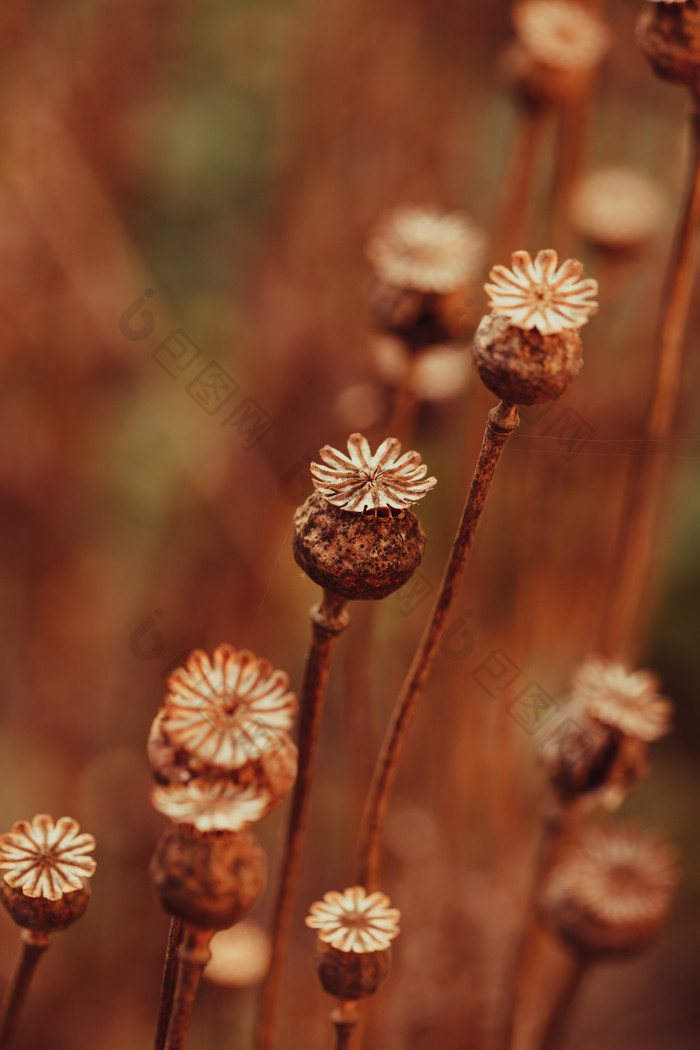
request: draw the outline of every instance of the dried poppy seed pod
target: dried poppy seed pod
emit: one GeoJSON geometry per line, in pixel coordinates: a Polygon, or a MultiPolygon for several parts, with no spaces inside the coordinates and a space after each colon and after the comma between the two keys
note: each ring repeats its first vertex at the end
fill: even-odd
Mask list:
{"type": "Polygon", "coordinates": [[[83,916],[90,898],[90,888],[87,880],[83,888],[65,894],[57,900],[51,900],[41,897],[28,897],[20,890],[9,887],[3,878],[0,882],[0,894],[3,904],[15,923],[23,928],[47,934],[63,930],[83,916]]]}
{"type": "Polygon", "coordinates": [[[601,805],[610,810],[618,808],[629,793],[648,772],[647,746],[641,741],[628,737],[590,716],[584,704],[573,698],[562,707],[560,725],[555,725],[539,746],[538,758],[550,781],[552,788],[563,803],[580,802],[586,807],[601,805]]]}
{"type": "Polygon", "coordinates": [[[38,814],[31,822],[21,821],[15,824],[10,832],[0,836],[0,867],[2,874],[0,881],[0,895],[4,905],[15,922],[23,928],[48,934],[64,929],[82,916],[90,899],[89,879],[95,871],[95,861],[88,855],[96,847],[93,836],[80,832],[79,826],[73,818],[63,817],[56,822],[47,814],[38,814]]]}
{"type": "MultiPolygon", "coordinates": [[[[399,336],[409,349],[417,350],[455,337],[455,316],[463,314],[468,288],[481,267],[486,243],[485,234],[462,212],[445,213],[434,207],[403,204],[384,214],[369,236],[366,247],[366,254],[373,267],[374,279],[369,291],[369,307],[376,327],[381,331],[399,336]]],[[[463,335],[463,320],[457,334],[463,335]]]]}
{"type": "Polygon", "coordinates": [[[513,7],[513,19],[517,40],[506,55],[502,66],[505,77],[526,103],[561,103],[581,95],[588,87],[592,76],[610,47],[611,37],[609,29],[597,14],[570,0],[525,0],[513,7]]]}
{"type": "Polygon", "coordinates": [[[386,439],[373,455],[363,435],[353,433],[348,440],[348,456],[326,445],[321,451],[322,464],[312,464],[311,468],[316,490],[297,511],[294,520],[293,548],[295,560],[311,579],[330,592],[344,599],[381,599],[399,589],[410,577],[420,563],[426,541],[417,519],[408,508],[434,486],[436,479],[424,477],[427,471],[416,451],[400,455],[401,445],[395,438],[386,439]]]}
{"type": "Polygon", "coordinates": [[[589,173],[580,180],[573,192],[570,208],[570,215],[574,227],[582,238],[610,257],[619,258],[639,251],[655,237],[663,227],[666,209],[664,195],[659,185],[641,172],[622,166],[606,166],[589,173]]]}
{"type": "Polygon", "coordinates": [[[575,952],[584,957],[593,958],[613,954],[630,954],[643,950],[658,931],[666,918],[678,879],[676,853],[666,842],[629,828],[588,828],[580,833],[575,843],[550,873],[539,902],[539,912],[544,922],[575,952]]]}
{"type": "Polygon", "coordinates": [[[473,356],[479,375],[484,385],[506,403],[528,405],[556,400],[565,392],[582,367],[582,344],[576,330],[566,330],[552,335],[543,335],[536,330],[525,331],[509,323],[506,318],[492,315],[484,317],[475,334],[473,356]]]}
{"type": "Polygon", "coordinates": [[[219,645],[210,659],[203,651],[195,650],[184,665],[170,676],[165,702],[152,724],[148,742],[149,761],[156,781],[161,784],[186,784],[195,777],[222,778],[242,787],[255,787],[268,798],[268,812],[286,796],[296,777],[297,750],[288,734],[297,705],[296,697],[290,692],[288,675],[246,651],[237,651],[227,645],[219,645]]]}
{"type": "Polygon", "coordinates": [[[491,269],[486,290],[489,294],[492,313],[483,318],[475,335],[473,354],[476,366],[483,383],[506,403],[527,405],[554,400],[563,394],[582,367],[582,347],[577,331],[598,307],[590,298],[597,293],[597,282],[591,279],[581,281],[582,266],[576,260],[568,260],[559,267],[557,253],[551,250],[540,251],[534,261],[526,251],[513,252],[511,270],[499,265],[491,269]]]}
{"type": "Polygon", "coordinates": [[[262,893],[266,877],[266,854],[255,837],[247,828],[237,832],[220,831],[203,832],[185,823],[168,826],[159,839],[150,867],[152,882],[165,911],[200,929],[214,930],[225,929],[233,925],[250,911],[262,893]]]}
{"type": "Polygon", "coordinates": [[[339,999],[354,1001],[373,995],[388,976],[391,962],[391,950],[369,953],[343,952],[319,940],[316,947],[315,966],[322,986],[328,994],[339,999]]]}
{"type": "Polygon", "coordinates": [[[686,2],[646,2],[637,22],[636,37],[638,46],[657,74],[664,79],[689,86],[697,91],[700,87],[700,9],[697,0],[686,0],[686,2]]]}
{"type": "Polygon", "coordinates": [[[324,895],[323,900],[311,905],[310,912],[305,921],[308,926],[317,930],[316,966],[322,985],[327,993],[341,1000],[354,1001],[373,995],[389,973],[391,941],[398,935],[400,914],[397,909],[391,908],[388,896],[378,892],[368,894],[363,886],[349,887],[342,893],[332,891],[324,895]]]}

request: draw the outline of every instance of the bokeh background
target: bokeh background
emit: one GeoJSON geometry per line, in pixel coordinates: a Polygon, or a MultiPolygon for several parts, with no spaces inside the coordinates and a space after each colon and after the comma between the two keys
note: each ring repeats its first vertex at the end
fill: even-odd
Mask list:
{"type": "MultiPolygon", "coordinates": [[[[152,1044],[167,923],[149,887],[147,864],[163,821],[150,807],[145,740],[169,671],[192,648],[228,642],[268,658],[299,683],[315,589],[292,562],[289,530],[294,509],[310,490],[308,464],[319,448],[361,428],[374,442],[385,435],[394,393],[373,365],[363,241],[382,210],[405,200],[464,209],[483,227],[493,230],[516,123],[516,106],[498,76],[498,59],[511,33],[508,3],[476,0],[257,0],[4,0],[0,13],[0,555],[0,826],[43,812],[73,815],[98,841],[92,905],[83,921],[56,939],[37,976],[17,1050],[140,1050],[152,1044]],[[194,379],[206,366],[229,398],[220,411],[194,379]]],[[[587,423],[590,435],[575,454],[532,413],[510,441],[480,532],[453,624],[414,727],[392,805],[386,840],[386,887],[405,917],[392,975],[373,1007],[367,1044],[384,1050],[488,1048],[503,999],[503,973],[519,927],[543,786],[532,737],[508,716],[506,695],[489,695],[477,673],[495,650],[554,697],[563,696],[571,667],[593,647],[608,582],[624,477],[638,449],[650,378],[655,325],[687,154],[685,93],[656,79],[633,45],[638,2],[611,0],[604,7],[616,40],[598,82],[586,163],[624,162],[657,179],[668,196],[668,222],[649,248],[613,274],[585,244],[574,248],[601,283],[601,312],[585,330],[586,368],[562,403],[587,423]]],[[[656,747],[652,774],[618,815],[666,831],[682,852],[685,877],[667,933],[647,956],[594,973],[574,1012],[567,1048],[685,1050],[697,1045],[700,865],[697,843],[700,529],[697,336],[700,307],[692,305],[678,428],[666,447],[666,510],[640,663],[658,671],[677,706],[676,733],[656,747]]],[[[374,608],[355,605],[332,672],[279,1043],[288,1050],[329,1045],[328,1002],[312,973],[313,936],[300,921],[310,900],[348,883],[361,806],[386,722],[440,577],[492,398],[473,377],[459,397],[421,405],[412,439],[440,483],[419,511],[429,542],[420,582],[374,608]]],[[[251,1047],[257,992],[204,985],[189,1040],[200,1050],[251,1047]]],[[[547,242],[554,135],[546,143],[525,245],[534,252],[547,242]]],[[[260,827],[270,858],[271,884],[254,917],[268,923],[286,806],[260,827]]],[[[556,954],[535,973],[521,1047],[530,1047],[539,1009],[556,977],[556,954]]],[[[18,933],[5,915],[0,916],[0,983],[8,979],[18,933]]]]}

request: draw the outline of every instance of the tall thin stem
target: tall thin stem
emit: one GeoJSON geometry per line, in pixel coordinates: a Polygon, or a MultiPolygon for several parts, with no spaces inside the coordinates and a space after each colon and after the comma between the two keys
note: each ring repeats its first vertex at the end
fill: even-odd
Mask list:
{"type": "Polygon", "coordinates": [[[358,1017],[357,1003],[343,1000],[330,1016],[335,1029],[335,1050],[349,1050],[352,1035],[357,1025],[358,1017]]]}
{"type": "Polygon", "coordinates": [[[495,249],[494,257],[498,258],[522,247],[537,171],[537,166],[551,109],[547,103],[533,103],[522,104],[518,114],[518,122],[509,160],[497,223],[497,230],[494,240],[495,249]]]}
{"type": "Polygon", "coordinates": [[[444,630],[471,548],[474,537],[500,456],[509,438],[519,423],[517,406],[501,403],[489,413],[480,452],[463,513],[430,622],[427,626],[393,713],[392,719],[378,760],[368,798],[359,846],[359,882],[373,888],[379,874],[379,856],[384,819],[407,731],[444,630]]]}
{"type": "Polygon", "coordinates": [[[671,434],[679,396],[683,345],[692,290],[700,229],[700,115],[696,96],[691,120],[693,147],[689,184],[670,264],[658,341],[654,383],[645,425],[645,441],[629,472],[617,542],[610,593],[603,617],[600,644],[610,655],[626,655],[633,643],[641,612],[645,610],[644,591],[648,583],[657,518],[656,500],[662,478],[662,442],[671,434]]]}
{"type": "Polygon", "coordinates": [[[172,916],[169,929],[161,987],[161,992],[156,1034],[154,1042],[154,1050],[164,1050],[167,1036],[176,984],[178,964],[178,950],[182,942],[184,934],[184,926],[181,919],[172,916]]]}
{"type": "Polygon", "coordinates": [[[300,702],[298,774],[293,792],[279,887],[273,920],[271,962],[264,987],[257,1036],[257,1050],[271,1050],[274,1045],[284,964],[286,959],[293,907],[307,825],[309,801],[324,699],[332,656],[339,635],[349,623],[345,599],[324,590],[322,603],[310,611],[312,634],[299,698],[300,702]]]}
{"type": "Polygon", "coordinates": [[[559,1046],[564,1026],[574,999],[581,985],[582,980],[590,964],[590,959],[581,953],[576,953],[572,958],[571,963],[566,972],[563,981],[557,991],[545,1024],[538,1050],[555,1050],[559,1046]]]}
{"type": "Polygon", "coordinates": [[[211,956],[210,943],[215,931],[198,929],[190,926],[185,926],[183,940],[178,951],[179,962],[170,1022],[165,1046],[167,1050],[183,1050],[195,999],[203,971],[211,956]]]}
{"type": "Polygon", "coordinates": [[[13,972],[6,990],[0,1013],[0,1050],[7,1050],[12,1044],[17,1031],[20,1017],[34,972],[40,959],[49,945],[48,934],[22,929],[20,949],[13,972]]]}

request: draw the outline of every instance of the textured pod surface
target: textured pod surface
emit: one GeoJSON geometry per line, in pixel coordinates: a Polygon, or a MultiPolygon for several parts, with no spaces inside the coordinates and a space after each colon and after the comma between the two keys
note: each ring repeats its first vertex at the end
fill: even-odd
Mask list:
{"type": "Polygon", "coordinates": [[[348,512],[334,506],[318,493],[313,493],[297,511],[294,520],[293,548],[295,560],[314,582],[340,596],[350,600],[381,599],[399,589],[410,577],[420,563],[425,546],[426,538],[415,515],[406,509],[397,517],[377,517],[367,514],[348,512]]]}
{"type": "Polygon", "coordinates": [[[342,951],[318,940],[316,950],[316,968],[323,988],[329,994],[343,1000],[358,1000],[374,994],[390,972],[391,950],[359,953],[342,951]]]}
{"type": "Polygon", "coordinates": [[[700,10],[696,0],[689,0],[683,4],[646,4],[638,19],[636,32],[638,46],[659,76],[672,82],[685,84],[696,88],[700,87],[700,10]]]}
{"type": "Polygon", "coordinates": [[[12,888],[0,878],[0,894],[5,907],[15,923],[24,928],[48,933],[63,930],[81,917],[86,910],[90,897],[89,881],[85,880],[83,888],[65,894],[56,900],[50,900],[44,897],[30,897],[24,894],[21,889],[12,888]]]}
{"type": "Polygon", "coordinates": [[[152,882],[165,909],[170,913],[196,926],[208,929],[224,929],[230,927],[247,913],[257,901],[265,885],[267,861],[265,853],[254,835],[247,830],[240,832],[198,832],[192,825],[174,824],[165,829],[158,842],[150,866],[152,882]]]}
{"type": "Polygon", "coordinates": [[[488,314],[482,320],[475,335],[473,350],[474,360],[481,379],[486,387],[507,403],[527,405],[555,400],[563,394],[582,368],[582,345],[578,333],[572,329],[544,336],[535,329],[525,330],[510,324],[507,318],[488,314]]]}

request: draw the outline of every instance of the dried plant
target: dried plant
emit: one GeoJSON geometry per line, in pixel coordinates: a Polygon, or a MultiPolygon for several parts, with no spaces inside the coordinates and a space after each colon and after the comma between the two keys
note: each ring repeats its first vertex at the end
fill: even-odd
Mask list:
{"type": "Polygon", "coordinates": [[[167,945],[155,1046],[167,1050],[182,1050],[197,989],[210,954],[208,945],[217,930],[230,928],[251,908],[264,888],[266,856],[248,829],[278,804],[294,780],[296,750],[287,737],[297,705],[286,674],[248,652],[220,644],[211,658],[197,650],[170,676],[164,706],[154,721],[149,740],[149,758],[158,783],[150,795],[154,806],[173,822],[160,838],[151,866],[152,880],[166,910],[173,916],[167,945]],[[284,760],[274,777],[270,766],[283,754],[284,760]]]}
{"type": "Polygon", "coordinates": [[[550,874],[539,899],[539,909],[543,920],[570,949],[573,955],[573,964],[550,1013],[540,1045],[541,1050],[552,1050],[557,1044],[569,1007],[585,973],[597,960],[634,954],[646,948],[666,919],[678,881],[677,853],[664,841],[627,827],[605,830],[594,827],[582,831],[550,874]]]}
{"type": "Polygon", "coordinates": [[[5,1050],[12,1044],[33,975],[39,960],[49,945],[50,935],[69,926],[83,915],[90,899],[89,880],[97,867],[90,853],[95,849],[95,841],[92,835],[80,832],[79,824],[71,817],[61,817],[56,823],[49,814],[39,814],[30,821],[18,821],[10,831],[0,836],[0,896],[5,907],[16,924],[22,928],[20,953],[0,1007],[0,1047],[5,1050]]]}
{"type": "Polygon", "coordinates": [[[304,841],[313,772],[324,697],[332,655],[338,635],[349,623],[344,607],[348,599],[381,599],[394,592],[411,577],[420,562],[426,541],[409,505],[432,488],[435,479],[424,480],[426,469],[415,451],[398,458],[400,444],[388,438],[373,456],[362,434],[350,437],[347,450],[356,457],[354,461],[328,446],[321,451],[325,462],[334,465],[313,471],[316,491],[295,515],[294,555],[298,563],[314,581],[324,588],[321,605],[311,610],[312,636],[300,692],[299,771],[293,795],[273,926],[272,960],[263,995],[257,1038],[258,1050],[270,1050],[274,1043],[283,967],[291,924],[291,914],[304,841]],[[321,488],[346,503],[349,482],[364,494],[350,501],[358,508],[353,511],[334,506],[322,493],[321,488]],[[384,506],[399,513],[382,516],[362,512],[368,501],[375,512],[384,506]]]}
{"type": "MultiPolygon", "coordinates": [[[[370,788],[359,850],[359,873],[363,884],[373,887],[378,877],[381,834],[387,807],[409,723],[420,697],[455,598],[501,452],[518,423],[517,401],[529,403],[554,399],[562,393],[575,373],[568,360],[568,340],[578,338],[574,327],[544,338],[536,331],[516,329],[503,319],[507,331],[522,332],[521,343],[516,347],[501,333],[490,334],[486,317],[479,328],[484,333],[480,348],[477,335],[474,349],[475,359],[481,376],[502,401],[489,415],[479,456],[465,506],[431,618],[426,628],[394,710],[370,788]],[[550,340],[545,353],[541,352],[542,338],[550,340]]],[[[574,295],[594,293],[594,282],[581,290],[576,288],[574,295]]],[[[588,316],[593,307],[586,305],[575,317],[588,316]]],[[[566,273],[574,275],[570,266],[566,273]]]]}
{"type": "Polygon", "coordinates": [[[357,1021],[357,1002],[373,995],[388,975],[391,943],[399,934],[400,912],[390,906],[389,898],[381,892],[368,893],[363,886],[353,886],[341,893],[334,891],[326,893],[322,900],[312,904],[306,920],[307,926],[317,930],[316,968],[324,990],[340,1002],[331,1015],[336,1033],[336,1050],[342,1050],[349,1045],[352,1033],[357,1021]]]}

